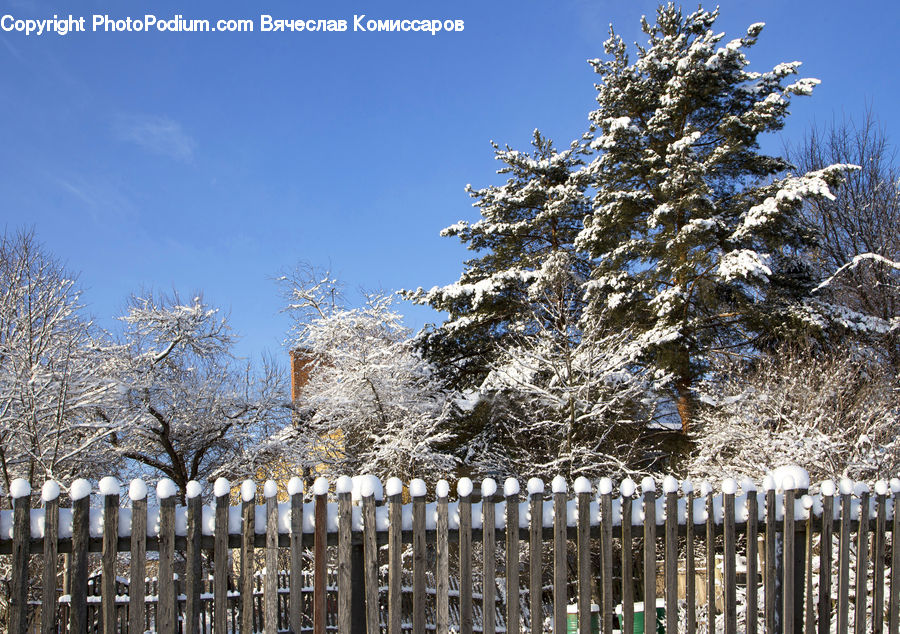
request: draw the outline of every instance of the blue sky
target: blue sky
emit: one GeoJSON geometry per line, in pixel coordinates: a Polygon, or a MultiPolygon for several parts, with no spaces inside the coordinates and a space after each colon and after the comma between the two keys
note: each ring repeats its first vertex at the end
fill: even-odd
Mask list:
{"type": "MultiPolygon", "coordinates": [[[[65,37],[0,32],[0,223],[8,229],[32,225],[45,246],[79,274],[88,308],[103,326],[112,327],[129,294],[145,288],[204,293],[207,300],[229,311],[244,355],[279,351],[288,326],[273,277],[301,260],[331,268],[348,286],[390,290],[449,283],[457,278],[467,254],[457,242],[437,236],[441,228],[474,214],[463,186],[497,182],[489,140],[524,148],[536,126],[563,145],[584,131],[596,80],[585,59],[600,56],[609,22],[630,42],[639,39],[639,17],[655,12],[655,2],[588,1],[326,2],[94,1],[0,0],[0,12],[17,18],[99,14],[217,19],[279,17],[347,19],[363,12],[369,18],[433,18],[465,20],[463,33],[338,33],[75,33],[65,37]]],[[[843,113],[857,117],[869,102],[895,139],[900,132],[897,28],[900,10],[894,2],[723,2],[717,29],[738,38],[753,21],[768,24],[750,58],[751,68],[762,71],[782,61],[803,60],[803,75],[823,80],[813,97],[795,100],[787,129],[766,142],[770,151],[799,136],[813,121],[826,122],[843,113]]],[[[413,329],[441,317],[424,308],[402,306],[413,329]]]]}

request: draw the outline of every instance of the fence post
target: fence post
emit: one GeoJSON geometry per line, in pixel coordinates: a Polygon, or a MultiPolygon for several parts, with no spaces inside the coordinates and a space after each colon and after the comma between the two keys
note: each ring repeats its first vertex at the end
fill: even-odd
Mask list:
{"type": "Polygon", "coordinates": [[[496,482],[490,478],[485,478],[482,483],[481,489],[482,499],[482,542],[483,548],[482,589],[482,631],[486,634],[494,634],[496,627],[496,550],[495,503],[494,496],[497,489],[496,482]]]}
{"type": "Polygon", "coordinates": [[[567,606],[568,600],[567,591],[567,484],[563,476],[559,475],[553,479],[552,483],[554,526],[553,535],[553,634],[562,634],[566,629],[567,606]]]}
{"type": "Polygon", "coordinates": [[[401,634],[402,602],[401,586],[402,562],[402,513],[401,498],[403,484],[398,478],[393,477],[388,479],[385,485],[385,491],[389,505],[388,546],[389,553],[388,584],[388,606],[389,634],[401,634]]]}
{"type": "Polygon", "coordinates": [[[644,608],[644,634],[653,634],[656,630],[656,506],[655,483],[652,477],[645,477],[640,484],[643,497],[644,519],[644,555],[643,559],[644,569],[644,586],[643,590],[644,608]]]}
{"type": "Polygon", "coordinates": [[[848,631],[849,621],[849,564],[852,500],[851,496],[852,484],[846,477],[840,481],[840,496],[841,516],[840,525],[838,571],[837,631],[842,633],[848,631]]]}
{"type": "Polygon", "coordinates": [[[884,629],[884,568],[886,516],[885,506],[888,489],[888,483],[880,479],[875,486],[877,504],[876,509],[876,521],[873,582],[874,586],[873,607],[873,634],[882,634],[884,629]]]}
{"type": "Polygon", "coordinates": [[[129,583],[129,633],[142,632],[146,629],[145,580],[145,572],[147,525],[147,487],[142,479],[133,479],[130,484],[128,494],[131,501],[130,560],[129,583]]]}
{"type": "Polygon", "coordinates": [[[577,606],[578,628],[579,634],[591,634],[591,588],[593,575],[591,574],[590,531],[590,514],[591,484],[589,480],[583,476],[576,479],[573,486],[577,500],[577,606]]]}
{"type": "Polygon", "coordinates": [[[746,497],[746,507],[747,511],[746,526],[747,551],[746,580],[747,587],[746,614],[747,634],[757,634],[758,628],[758,500],[755,482],[746,478],[742,483],[742,489],[746,497]]]}
{"type": "Polygon", "coordinates": [[[277,484],[272,480],[267,480],[264,485],[264,495],[266,510],[266,550],[265,555],[266,573],[264,584],[264,630],[266,634],[275,634],[278,628],[278,520],[277,484]]]}
{"type": "Polygon", "coordinates": [[[365,477],[360,485],[360,492],[362,508],[363,529],[364,565],[365,619],[367,634],[379,634],[380,630],[379,615],[379,587],[378,574],[379,570],[378,549],[376,536],[375,485],[371,477],[365,477]]]}
{"type": "Polygon", "coordinates": [[[766,634],[777,634],[776,623],[776,613],[778,609],[778,601],[776,589],[777,574],[776,545],[777,527],[775,487],[774,480],[770,474],[764,477],[764,485],[766,503],[765,522],[765,552],[764,605],[766,634]]]}
{"type": "Polygon", "coordinates": [[[506,632],[520,633],[520,590],[519,557],[519,495],[520,489],[519,482],[513,478],[507,478],[504,484],[506,518],[506,632]]]}
{"type": "MultiPolygon", "coordinates": [[[[807,555],[806,546],[806,532],[798,529],[795,518],[795,530],[792,537],[794,542],[794,580],[793,584],[794,594],[794,620],[793,631],[798,634],[804,631],[804,620],[806,600],[805,598],[806,582],[805,576],[807,555]]],[[[799,481],[795,479],[795,500],[802,500],[808,493],[809,484],[808,476],[809,475],[798,474],[799,481]]]]}
{"type": "Polygon", "coordinates": [[[634,583],[632,541],[633,515],[633,501],[636,485],[630,478],[626,478],[620,485],[620,490],[622,497],[621,531],[622,545],[622,598],[623,608],[622,631],[632,634],[634,630],[633,624],[634,616],[634,583]]]}
{"type": "Polygon", "coordinates": [[[598,486],[598,491],[600,495],[601,533],[601,552],[602,572],[601,576],[602,630],[603,634],[611,634],[613,627],[613,551],[612,544],[613,532],[612,501],[611,497],[612,487],[612,481],[605,477],[600,479],[598,486]]]}
{"type": "Polygon", "coordinates": [[[457,486],[460,522],[459,529],[460,602],[460,634],[472,634],[474,625],[473,618],[472,595],[472,521],[471,496],[473,489],[473,484],[469,478],[461,478],[457,486]]]}
{"type": "Polygon", "coordinates": [[[185,634],[194,634],[200,631],[202,568],[201,564],[202,508],[202,487],[199,482],[192,480],[186,485],[187,519],[187,527],[185,561],[185,591],[186,597],[183,630],[185,634]]]}
{"type": "Polygon", "coordinates": [[[791,476],[787,476],[781,481],[784,494],[783,562],[782,589],[783,621],[782,625],[784,634],[795,634],[794,619],[795,610],[799,607],[795,604],[794,548],[795,544],[794,534],[795,530],[794,512],[795,508],[795,498],[794,481],[791,476]]]}
{"type": "Polygon", "coordinates": [[[254,567],[256,492],[256,483],[249,479],[245,479],[240,488],[242,507],[241,505],[242,525],[240,581],[241,603],[241,632],[253,632],[254,592],[254,567]]]}
{"type": "Polygon", "coordinates": [[[175,504],[176,486],[172,480],[164,478],[157,483],[157,496],[160,506],[160,519],[158,539],[159,562],[158,583],[158,631],[164,634],[173,634],[177,626],[177,610],[174,565],[175,517],[175,504]]]}
{"type": "MultiPolygon", "coordinates": [[[[437,507],[436,528],[436,569],[435,573],[436,585],[436,634],[448,634],[449,630],[449,514],[448,506],[449,484],[446,480],[440,479],[436,486],[437,507]]],[[[376,628],[369,634],[378,634],[377,623],[376,628]]]]}
{"type": "Polygon", "coordinates": [[[78,479],[73,482],[70,489],[70,496],[73,506],[73,526],[72,539],[70,597],[70,617],[69,632],[73,634],[84,634],[87,630],[87,582],[89,574],[88,567],[89,511],[91,487],[89,482],[83,479],[78,479]]]}
{"type": "Polygon", "coordinates": [[[677,514],[678,500],[678,483],[673,476],[668,476],[664,479],[663,486],[665,497],[665,586],[666,632],[677,632],[678,624],[678,576],[678,518],[677,514]]]}
{"type": "Polygon", "coordinates": [[[314,541],[313,616],[313,634],[326,634],[326,609],[327,553],[326,549],[327,541],[327,497],[329,482],[326,478],[320,476],[314,481],[313,488],[315,503],[314,520],[315,524],[314,541]]]}
{"type": "Polygon", "coordinates": [[[856,580],[855,615],[855,627],[854,632],[863,633],[866,623],[866,600],[868,569],[868,535],[869,513],[869,502],[870,492],[868,486],[864,483],[857,483],[856,489],[860,502],[859,521],[857,535],[856,580]]]}
{"type": "Polygon", "coordinates": [[[290,521],[290,555],[291,567],[290,571],[289,616],[289,624],[292,632],[299,634],[302,626],[303,603],[302,594],[303,578],[302,574],[303,564],[303,491],[304,487],[302,478],[294,476],[288,481],[288,493],[290,497],[291,512],[290,521]]]}
{"type": "Polygon", "coordinates": [[[681,483],[682,490],[686,497],[685,510],[685,587],[686,609],[686,634],[695,634],[696,628],[695,566],[694,550],[694,507],[693,484],[690,480],[686,480],[681,483]]]}
{"type": "Polygon", "coordinates": [[[715,598],[715,578],[716,574],[715,555],[715,506],[711,483],[704,481],[702,485],[702,493],[706,500],[706,540],[705,544],[706,556],[707,584],[707,608],[708,634],[715,634],[715,617],[716,613],[715,598]]]}
{"type": "Polygon", "coordinates": [[[834,500],[835,486],[833,481],[827,480],[821,484],[820,489],[823,509],[820,530],[820,559],[819,582],[818,621],[818,634],[829,634],[831,627],[831,598],[832,584],[831,580],[832,562],[832,543],[834,515],[834,500]]]}
{"type": "Polygon", "coordinates": [[[20,478],[13,480],[10,486],[10,495],[12,499],[13,512],[11,572],[9,624],[10,632],[25,634],[27,630],[28,620],[28,609],[27,596],[29,583],[28,578],[28,568],[30,533],[31,488],[26,480],[20,478]]]}
{"type": "Polygon", "coordinates": [[[804,553],[805,563],[804,567],[805,587],[805,593],[804,602],[805,606],[804,629],[805,634],[815,634],[815,613],[813,597],[813,572],[812,568],[814,523],[813,500],[810,495],[804,495],[802,499],[803,507],[807,515],[804,545],[804,553]]]}
{"type": "Polygon", "coordinates": [[[100,492],[103,496],[103,531],[102,554],[102,580],[101,603],[103,630],[104,634],[116,634],[116,570],[118,531],[118,519],[120,484],[114,477],[105,477],[99,481],[100,492]]]}
{"type": "Polygon", "coordinates": [[[41,634],[56,634],[58,630],[58,617],[57,613],[58,603],[57,591],[58,557],[59,499],[59,484],[52,480],[45,482],[42,488],[42,498],[45,507],[44,514],[44,566],[42,584],[41,634]]]}
{"type": "Polygon", "coordinates": [[[414,479],[408,484],[413,507],[413,620],[413,632],[425,631],[426,576],[425,527],[425,497],[427,493],[425,482],[420,479],[414,479]]]}
{"type": "Polygon", "coordinates": [[[213,592],[214,603],[213,632],[226,632],[228,607],[227,592],[227,580],[228,574],[227,567],[229,544],[228,546],[229,526],[229,504],[231,485],[227,479],[219,477],[214,484],[215,508],[215,529],[213,559],[214,557],[213,592]]]}
{"type": "Polygon", "coordinates": [[[725,634],[736,634],[736,551],[735,504],[735,495],[737,487],[735,480],[728,478],[722,483],[723,499],[723,526],[724,542],[723,563],[724,575],[723,582],[725,617],[725,634]]]}
{"type": "Polygon", "coordinates": [[[900,535],[900,491],[900,479],[894,478],[889,482],[892,495],[892,545],[891,549],[892,575],[890,589],[890,601],[889,634],[900,634],[900,575],[893,571],[900,571],[900,544],[898,544],[898,535],[900,535]]]}
{"type": "Polygon", "coordinates": [[[530,521],[529,528],[529,613],[530,629],[532,634],[542,633],[543,623],[543,608],[542,595],[543,591],[542,576],[542,558],[543,500],[544,484],[539,478],[530,478],[527,483],[527,490],[529,498],[530,521]]]}
{"type": "Polygon", "coordinates": [[[338,502],[338,559],[337,563],[338,601],[338,619],[337,624],[339,633],[350,633],[352,622],[351,615],[352,601],[351,564],[352,515],[351,497],[352,487],[352,480],[347,476],[341,476],[336,481],[335,490],[338,502]]]}

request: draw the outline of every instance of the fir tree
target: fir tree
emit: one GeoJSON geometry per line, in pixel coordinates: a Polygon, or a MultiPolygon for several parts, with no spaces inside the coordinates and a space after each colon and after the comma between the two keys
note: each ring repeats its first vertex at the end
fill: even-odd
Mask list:
{"type": "Polygon", "coordinates": [[[745,52],[755,44],[764,24],[752,24],[744,37],[721,44],[723,35],[712,30],[719,11],[698,10],[686,16],[671,3],[658,9],[656,25],[641,21],[649,43],[637,47],[636,61],[631,61],[624,41],[611,30],[604,48],[609,59],[591,61],[599,77],[596,109],[590,115],[595,137],[591,144],[597,155],[585,169],[593,192],[592,209],[574,244],[595,259],[591,279],[585,288],[589,314],[605,313],[612,322],[633,329],[645,364],[655,371],[657,380],[667,380],[683,429],[690,427],[696,384],[720,354],[749,352],[809,316],[802,303],[815,284],[803,255],[811,244],[811,235],[803,230],[798,216],[803,199],[832,196],[828,187],[837,183],[845,166],[832,166],[800,176],[777,177],[791,168],[785,160],[760,152],[759,135],[783,128],[791,95],[809,95],[818,80],[800,79],[790,82],[801,63],[783,63],[764,73],[748,71],[745,52]]]}

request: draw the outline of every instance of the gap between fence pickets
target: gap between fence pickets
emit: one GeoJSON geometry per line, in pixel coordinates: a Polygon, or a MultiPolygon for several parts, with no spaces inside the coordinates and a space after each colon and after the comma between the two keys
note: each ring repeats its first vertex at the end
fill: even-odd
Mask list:
{"type": "MultiPolygon", "coordinates": [[[[893,519],[894,500],[900,492],[900,479],[894,478],[890,482],[880,481],[875,485],[875,495],[869,495],[868,484],[844,479],[836,486],[831,480],[821,484],[818,493],[797,495],[794,504],[794,519],[821,518],[823,494],[836,499],[843,494],[852,494],[851,521],[859,521],[861,497],[868,500],[867,517],[874,521],[879,496],[884,496],[886,521],[893,519]]],[[[747,522],[748,496],[757,497],[757,522],[764,528],[766,520],[766,491],[776,489],[776,523],[784,519],[784,488],[798,489],[804,493],[809,486],[808,478],[798,482],[789,474],[797,474],[797,467],[780,480],[767,476],[760,491],[752,481],[744,480],[740,494],[733,480],[723,481],[723,490],[734,495],[735,518],[739,527],[747,522]]],[[[642,526],[644,518],[643,490],[639,491],[626,479],[615,497],[602,485],[582,491],[592,493],[589,515],[590,526],[600,526],[600,500],[608,494],[613,527],[622,525],[623,490],[632,502],[631,526],[642,526]]],[[[532,497],[539,496],[542,501],[542,528],[550,530],[554,527],[555,507],[551,497],[531,486],[527,494],[500,498],[494,507],[495,530],[506,530],[506,500],[517,499],[519,528],[524,533],[531,525],[532,497]]],[[[353,489],[353,505],[350,511],[351,531],[363,532],[362,507],[358,504],[363,488],[374,495],[377,502],[383,501],[381,482],[370,476],[362,479],[364,484],[353,489]]],[[[664,526],[666,515],[666,493],[694,490],[690,480],[679,483],[672,478],[665,478],[669,490],[655,497],[654,515],[658,526],[664,526]]],[[[0,549],[8,553],[13,537],[13,510],[2,510],[0,514],[0,549]]],[[[58,539],[61,543],[72,539],[73,508],[58,507],[58,539]]],[[[279,535],[291,535],[291,512],[292,500],[277,503],[277,527],[279,535]]],[[[228,506],[228,535],[234,537],[242,535],[242,503],[235,503],[228,506]]],[[[42,540],[45,535],[45,512],[41,509],[30,509],[30,540],[42,540]]],[[[89,536],[93,539],[102,539],[104,522],[102,504],[89,511],[89,536]]],[[[302,533],[313,535],[317,521],[314,500],[303,500],[302,533]]],[[[215,503],[201,507],[201,534],[206,537],[215,536],[215,503]]],[[[158,538],[160,531],[160,505],[152,504],[147,507],[146,531],[149,538],[158,538]]],[[[124,505],[118,512],[118,537],[127,538],[131,536],[132,508],[124,505]]],[[[694,526],[704,525],[707,518],[707,497],[702,495],[692,498],[694,526]]],[[[188,506],[177,505],[175,509],[175,536],[187,536],[188,506]]],[[[253,505],[255,535],[266,535],[266,503],[253,505]]],[[[389,526],[388,505],[379,502],[375,508],[376,533],[386,533],[389,526]]],[[[326,532],[338,533],[338,503],[329,501],[326,505],[326,532]]],[[[565,505],[567,528],[577,528],[578,511],[577,496],[570,496],[565,505]]],[[[431,533],[437,528],[437,500],[425,504],[425,530],[431,533]]],[[[401,531],[412,532],[413,506],[412,502],[401,505],[401,531]]],[[[459,530],[459,501],[448,502],[448,531],[459,530]]],[[[15,480],[9,489],[13,499],[32,496],[30,488],[25,480],[15,480]]],[[[146,498],[148,486],[136,479],[128,489],[131,502],[146,498]]],[[[61,491],[56,483],[47,482],[42,491],[43,503],[57,502],[61,491]]],[[[71,499],[79,499],[93,493],[87,481],[77,480],[70,491],[71,499]]],[[[482,501],[471,503],[472,531],[482,531],[482,501]]],[[[714,525],[722,526],[724,494],[713,495],[714,525]]],[[[685,525],[687,495],[683,493],[676,498],[679,527],[685,525]]],[[[119,485],[107,477],[98,498],[119,494],[119,485]]],[[[175,496],[174,482],[163,479],[157,488],[157,495],[175,496]]],[[[329,494],[330,482],[319,477],[312,497],[329,494]]],[[[199,495],[200,484],[193,482],[189,485],[190,494],[199,495]]],[[[839,504],[832,504],[834,522],[840,519],[839,504]]],[[[277,495],[278,486],[270,481],[264,489],[277,495]]],[[[424,486],[413,491],[418,499],[428,493],[424,486]]],[[[246,492],[251,481],[245,481],[239,488],[246,492]]],[[[654,483],[652,479],[645,478],[644,485],[654,483]]],[[[710,490],[710,485],[705,482],[701,489],[710,490]]],[[[223,488],[220,478],[216,492],[223,488]]]]}

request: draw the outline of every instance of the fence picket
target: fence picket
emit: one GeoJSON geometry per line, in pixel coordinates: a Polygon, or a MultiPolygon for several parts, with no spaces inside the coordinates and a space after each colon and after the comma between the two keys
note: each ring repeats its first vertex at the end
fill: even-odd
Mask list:
{"type": "Polygon", "coordinates": [[[288,484],[288,492],[290,496],[291,513],[290,520],[290,585],[288,606],[289,612],[289,623],[291,631],[298,634],[301,630],[303,615],[302,585],[303,559],[303,480],[296,476],[291,478],[288,484]]]}
{"type": "Polygon", "coordinates": [[[254,567],[256,491],[256,484],[250,480],[245,480],[240,487],[241,495],[241,524],[242,528],[240,578],[241,612],[241,632],[254,632],[254,567]]]}
{"type": "Polygon", "coordinates": [[[159,559],[158,618],[157,629],[164,634],[174,634],[177,622],[176,609],[176,593],[174,579],[175,506],[174,485],[171,480],[162,480],[157,487],[157,497],[160,503],[159,546],[159,559]]]}
{"type": "Polygon", "coordinates": [[[58,561],[59,497],[59,485],[51,481],[44,485],[42,496],[44,503],[44,530],[43,551],[44,563],[42,585],[41,634],[56,634],[58,630],[58,616],[57,611],[58,605],[57,588],[58,561]]]}
{"type": "Polygon", "coordinates": [[[585,478],[579,478],[575,483],[575,487],[577,502],[577,602],[578,630],[579,634],[591,634],[591,585],[593,576],[591,572],[590,533],[590,516],[591,486],[589,481],[585,478]]]}
{"type": "Polygon", "coordinates": [[[681,484],[686,497],[685,520],[685,576],[686,612],[686,634],[695,634],[696,628],[695,565],[694,540],[695,525],[693,485],[689,480],[681,484]]]}
{"type": "Polygon", "coordinates": [[[724,494],[723,498],[724,514],[724,547],[723,560],[724,576],[723,583],[725,615],[725,634],[736,634],[736,550],[735,539],[736,535],[735,524],[735,484],[733,480],[727,480],[723,485],[724,494]]]}
{"type": "Polygon", "coordinates": [[[336,482],[336,490],[338,502],[338,558],[337,562],[338,604],[337,626],[339,632],[350,633],[351,623],[352,595],[351,572],[351,527],[352,517],[351,496],[352,484],[350,478],[342,475],[336,482]]]}
{"type": "Polygon", "coordinates": [[[413,542],[412,547],[413,555],[413,632],[425,632],[426,600],[425,576],[426,570],[425,521],[425,499],[426,491],[424,481],[417,479],[410,482],[410,493],[412,497],[413,513],[413,542]]]}
{"type": "Polygon", "coordinates": [[[389,589],[388,600],[389,634],[401,634],[401,616],[402,612],[401,595],[402,519],[401,499],[402,485],[398,479],[392,478],[386,483],[389,508],[389,571],[388,575],[389,589]]]}
{"type": "Polygon", "coordinates": [[[265,560],[266,568],[264,594],[265,607],[264,614],[264,630],[266,634],[275,634],[278,628],[277,620],[278,616],[278,525],[277,486],[274,481],[270,480],[265,483],[264,491],[266,510],[266,545],[265,560]]]}
{"type": "Polygon", "coordinates": [[[886,513],[885,506],[887,490],[886,482],[879,482],[876,486],[876,529],[874,535],[875,542],[874,559],[873,563],[874,567],[873,586],[874,584],[872,615],[873,613],[873,634],[883,634],[884,628],[884,569],[886,513]]]}
{"type": "Polygon", "coordinates": [[[75,634],[81,634],[87,631],[87,601],[88,561],[90,484],[83,480],[76,480],[72,485],[70,496],[73,500],[72,551],[70,561],[70,616],[69,631],[75,634]]]}
{"type": "Polygon", "coordinates": [[[656,630],[656,505],[655,484],[652,478],[646,477],[642,482],[641,486],[642,490],[644,513],[644,555],[643,559],[644,571],[643,603],[644,607],[644,634],[653,634],[656,630]]]}
{"type": "Polygon", "coordinates": [[[471,504],[472,482],[467,478],[463,478],[458,482],[459,533],[458,531],[459,545],[460,588],[460,634],[472,634],[474,626],[472,589],[473,585],[472,572],[472,511],[471,504]]]}
{"type": "Polygon", "coordinates": [[[11,632],[26,634],[28,627],[28,609],[27,598],[29,582],[28,571],[30,527],[31,492],[29,483],[22,479],[13,481],[11,486],[13,513],[13,535],[9,608],[9,627],[11,632]]]}
{"type": "Polygon", "coordinates": [[[665,588],[666,632],[677,632],[678,622],[678,525],[677,509],[678,505],[677,480],[667,478],[665,489],[665,588]]]}
{"type": "Polygon", "coordinates": [[[519,484],[517,480],[510,478],[505,482],[504,489],[506,504],[506,626],[506,632],[520,633],[520,588],[519,555],[519,484]]]}
{"type": "Polygon", "coordinates": [[[807,512],[804,549],[805,557],[804,577],[805,581],[805,591],[804,595],[805,599],[804,634],[815,634],[815,614],[813,594],[813,570],[812,566],[813,556],[813,545],[814,519],[812,511],[812,499],[807,494],[803,498],[804,509],[807,512]]]}
{"type": "Polygon", "coordinates": [[[612,634],[613,624],[613,531],[612,500],[611,496],[612,482],[607,478],[602,478],[600,484],[601,540],[601,563],[602,567],[601,580],[601,627],[602,634],[612,634]]]}
{"type": "Polygon", "coordinates": [[[898,534],[900,534],[900,481],[892,479],[890,483],[892,492],[892,515],[891,550],[892,574],[890,588],[890,601],[889,634],[900,634],[900,574],[896,573],[900,570],[900,546],[898,546],[898,534]]]}
{"type": "Polygon", "coordinates": [[[116,570],[118,531],[119,483],[113,478],[104,478],[101,482],[101,493],[103,493],[103,535],[101,563],[102,569],[102,579],[101,602],[103,634],[115,634],[117,630],[116,623],[116,570]]]}
{"type": "Polygon", "coordinates": [[[482,631],[486,634],[494,634],[496,627],[496,549],[495,515],[496,511],[494,496],[496,489],[496,482],[489,478],[482,482],[482,530],[483,564],[482,578],[483,582],[482,601],[482,631]]]}
{"type": "Polygon", "coordinates": [[[633,626],[634,616],[634,588],[632,543],[633,501],[635,486],[633,481],[627,479],[621,484],[622,504],[621,533],[622,545],[622,600],[623,604],[622,631],[631,633],[635,630],[633,626]]]}
{"type": "Polygon", "coordinates": [[[379,596],[378,573],[378,550],[376,538],[376,520],[374,491],[362,490],[362,509],[365,568],[364,573],[366,620],[366,634],[378,634],[380,630],[379,625],[379,596]]]}
{"type": "Polygon", "coordinates": [[[747,480],[742,483],[742,488],[746,496],[747,517],[746,522],[746,585],[747,589],[746,610],[746,620],[747,634],[757,634],[758,630],[758,502],[756,487],[752,481],[747,480]]]}
{"type": "Polygon", "coordinates": [[[866,589],[868,573],[868,531],[869,509],[869,491],[867,486],[860,484],[859,500],[860,508],[857,535],[856,568],[855,625],[854,633],[863,634],[866,624],[866,589]]]}
{"type": "Polygon", "coordinates": [[[849,565],[851,517],[851,498],[849,484],[842,480],[840,497],[841,507],[838,572],[837,631],[843,633],[848,631],[849,619],[849,565]]]}
{"type": "Polygon", "coordinates": [[[129,587],[129,633],[140,633],[146,630],[145,578],[146,543],[147,529],[147,486],[142,480],[136,479],[131,482],[129,489],[129,497],[131,501],[131,533],[129,587]]]}
{"type": "Polygon", "coordinates": [[[766,634],[775,634],[775,607],[777,603],[775,592],[776,569],[775,556],[776,516],[776,500],[773,480],[769,479],[765,482],[766,505],[765,552],[764,606],[765,613],[766,634]]]}
{"type": "Polygon", "coordinates": [[[213,584],[214,606],[213,631],[218,634],[226,631],[227,619],[227,573],[228,547],[228,522],[230,487],[230,483],[222,477],[215,482],[215,505],[214,570],[213,584]]]}
{"type": "Polygon", "coordinates": [[[706,490],[706,541],[705,545],[706,551],[707,597],[707,622],[709,634],[715,634],[715,575],[716,571],[715,558],[715,514],[714,501],[711,488],[708,483],[704,483],[706,490]]]}
{"type": "Polygon", "coordinates": [[[201,595],[202,577],[201,552],[201,543],[202,499],[200,495],[202,491],[201,485],[194,480],[187,484],[187,526],[185,564],[185,591],[186,597],[184,619],[184,634],[196,634],[200,632],[201,595]]]}
{"type": "Polygon", "coordinates": [[[553,617],[553,633],[559,634],[565,631],[566,627],[567,605],[568,600],[567,591],[567,491],[566,482],[561,476],[557,476],[552,482],[553,504],[553,617]]]}
{"type": "Polygon", "coordinates": [[[828,634],[831,629],[832,551],[832,540],[834,516],[834,484],[830,480],[822,484],[822,506],[823,510],[820,523],[819,578],[818,617],[818,634],[828,634]]]}
{"type": "Polygon", "coordinates": [[[542,567],[543,549],[542,540],[543,518],[543,494],[544,486],[542,481],[536,478],[528,480],[529,508],[530,519],[529,526],[529,610],[530,630],[532,634],[536,634],[542,631],[543,624],[542,579],[542,567]]]}

